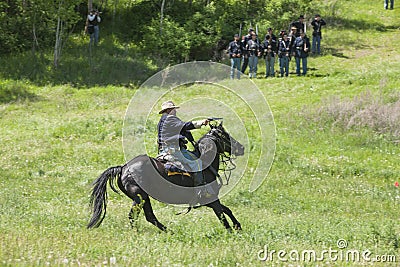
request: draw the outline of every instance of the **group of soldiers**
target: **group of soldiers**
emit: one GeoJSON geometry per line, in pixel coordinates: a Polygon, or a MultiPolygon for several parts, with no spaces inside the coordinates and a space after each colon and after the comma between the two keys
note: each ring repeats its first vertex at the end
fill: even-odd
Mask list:
{"type": "Polygon", "coordinates": [[[249,66],[249,78],[256,78],[258,66],[257,68],[259,58],[265,59],[266,69],[265,77],[275,77],[274,65],[276,56],[279,60],[280,76],[284,77],[289,75],[289,64],[293,56],[296,61],[296,74],[299,76],[307,74],[307,58],[310,52],[316,54],[320,54],[320,45],[322,37],[321,27],[327,24],[317,13],[311,23],[313,30],[312,47],[305,31],[304,16],[300,15],[297,21],[292,22],[288,32],[284,30],[280,31],[278,39],[273,33],[272,28],[268,28],[268,32],[265,36],[265,39],[261,42],[253,28],[250,28],[247,35],[243,36],[241,40],[239,34],[234,34],[234,40],[229,44],[228,51],[231,62],[231,72],[230,77],[234,80],[235,72],[239,80],[241,73],[244,73],[249,66]]]}

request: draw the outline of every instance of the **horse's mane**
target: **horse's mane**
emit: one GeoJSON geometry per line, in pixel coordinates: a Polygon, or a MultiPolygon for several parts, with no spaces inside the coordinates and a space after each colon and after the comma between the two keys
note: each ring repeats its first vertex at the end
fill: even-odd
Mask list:
{"type": "Polygon", "coordinates": [[[209,131],[199,139],[195,145],[195,151],[192,151],[197,155],[195,156],[200,156],[200,154],[205,154],[211,151],[214,147],[211,142],[205,142],[206,139],[213,141],[214,143],[217,141],[217,137],[213,135],[213,132],[215,128],[211,128],[210,131],[209,131]]]}

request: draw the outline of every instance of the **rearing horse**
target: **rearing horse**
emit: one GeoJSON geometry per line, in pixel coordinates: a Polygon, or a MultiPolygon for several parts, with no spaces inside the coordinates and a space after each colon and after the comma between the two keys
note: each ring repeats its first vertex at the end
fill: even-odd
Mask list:
{"type": "MultiPolygon", "coordinates": [[[[147,222],[148,221],[164,232],[168,229],[158,221],[153,211],[149,196],[149,194],[154,198],[172,204],[191,204],[195,195],[193,179],[182,175],[178,175],[168,176],[163,165],[156,160],[145,155],[141,155],[134,158],[124,165],[109,168],[105,171],[94,181],[90,201],[90,203],[93,213],[87,228],[92,228],[99,227],[103,220],[106,214],[107,200],[107,182],[109,182],[111,188],[114,192],[119,193],[114,184],[116,179],[119,188],[123,193],[133,200],[133,205],[129,214],[130,222],[133,228],[136,219],[143,208],[147,222]],[[169,197],[167,201],[163,200],[165,196],[169,197]]],[[[225,154],[239,156],[244,155],[244,147],[227,133],[221,123],[218,125],[210,125],[211,130],[198,141],[198,150],[202,156],[210,158],[210,166],[203,170],[203,175],[208,186],[211,186],[215,194],[212,200],[200,199],[200,204],[212,208],[214,212],[226,229],[231,230],[231,227],[225,216],[226,215],[231,219],[234,229],[241,230],[241,225],[235,217],[230,209],[222,204],[218,197],[220,186],[217,182],[218,173],[220,161],[220,156],[227,155],[225,154]]]]}

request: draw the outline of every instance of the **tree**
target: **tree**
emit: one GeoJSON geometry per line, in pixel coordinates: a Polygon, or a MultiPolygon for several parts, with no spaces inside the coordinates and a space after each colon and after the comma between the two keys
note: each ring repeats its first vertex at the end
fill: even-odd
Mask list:
{"type": "Polygon", "coordinates": [[[60,61],[62,49],[64,43],[72,30],[74,25],[79,19],[79,17],[75,10],[75,6],[79,5],[79,1],[75,0],[58,0],[58,5],[55,9],[54,15],[54,20],[56,23],[55,37],[54,52],[54,67],[58,67],[60,61]]]}
{"type": "Polygon", "coordinates": [[[161,8],[160,13],[160,36],[162,36],[162,27],[164,16],[165,0],[162,0],[161,8]]]}

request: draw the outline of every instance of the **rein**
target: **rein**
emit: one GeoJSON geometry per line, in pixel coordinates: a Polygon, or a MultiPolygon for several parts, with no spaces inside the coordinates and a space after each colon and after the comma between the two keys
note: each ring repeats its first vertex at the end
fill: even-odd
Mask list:
{"type": "MultiPolygon", "coordinates": [[[[228,154],[225,152],[227,143],[231,141],[221,134],[218,134],[218,136],[216,136],[212,133],[208,133],[209,138],[215,142],[217,146],[217,153],[219,154],[220,160],[221,165],[222,163],[222,168],[217,169],[224,172],[224,176],[226,181],[226,185],[228,185],[232,174],[232,171],[237,167],[235,163],[233,161],[237,157],[232,154],[228,154]]],[[[224,184],[222,180],[217,171],[216,172],[216,176],[220,178],[221,185],[225,185],[224,184]]]]}
{"type": "Polygon", "coordinates": [[[224,176],[226,180],[226,184],[224,185],[228,185],[232,174],[232,171],[237,167],[235,163],[233,161],[236,157],[232,155],[230,156],[226,155],[225,153],[221,153],[220,156],[220,160],[223,166],[223,167],[218,170],[222,170],[224,172],[224,176]]]}

